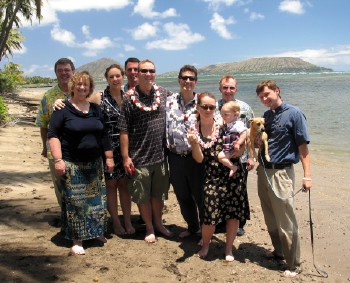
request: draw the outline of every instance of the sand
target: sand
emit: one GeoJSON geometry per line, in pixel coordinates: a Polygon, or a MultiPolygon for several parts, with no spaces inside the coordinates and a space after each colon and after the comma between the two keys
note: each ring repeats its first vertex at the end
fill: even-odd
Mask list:
{"type": "MultiPolygon", "coordinates": [[[[350,167],[349,163],[336,163],[313,156],[312,171],[314,185],[311,195],[314,236],[314,255],[316,265],[330,275],[327,279],[320,277],[313,266],[313,257],[310,240],[308,194],[300,193],[295,198],[301,241],[302,258],[304,271],[295,279],[286,279],[281,276],[281,263],[265,259],[264,254],[273,247],[268,236],[257,194],[255,170],[249,174],[248,190],[251,207],[251,219],[246,226],[246,235],[236,238],[234,245],[235,262],[230,263],[224,262],[224,233],[215,234],[207,260],[202,260],[196,257],[198,236],[192,236],[183,240],[178,237],[168,239],[158,235],[156,244],[146,244],[143,240],[145,232],[143,225],[138,223],[139,214],[136,205],[132,207],[132,219],[138,232],[133,236],[121,238],[112,234],[108,234],[108,243],[101,247],[97,242],[92,241],[86,242],[86,256],[69,256],[70,243],[60,237],[56,221],[59,216],[59,208],[56,201],[46,159],[41,156],[41,143],[39,130],[34,124],[38,104],[42,94],[41,89],[22,90],[19,95],[6,95],[3,99],[7,102],[11,114],[16,118],[15,122],[0,129],[0,282],[180,282],[271,282],[275,281],[312,282],[350,282],[350,223],[348,219],[350,215],[350,191],[348,177],[350,167]]],[[[164,224],[177,234],[185,229],[186,225],[183,220],[174,194],[172,189],[164,211],[164,224]]],[[[297,178],[301,183],[301,164],[296,168],[297,178]]]]}

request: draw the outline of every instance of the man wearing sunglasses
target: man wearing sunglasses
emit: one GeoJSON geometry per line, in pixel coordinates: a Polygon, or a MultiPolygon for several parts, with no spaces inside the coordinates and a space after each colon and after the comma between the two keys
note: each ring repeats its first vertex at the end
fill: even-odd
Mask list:
{"type": "Polygon", "coordinates": [[[123,105],[119,121],[118,126],[121,131],[120,135],[121,153],[123,160],[124,169],[129,177],[128,186],[132,199],[138,206],[140,214],[146,226],[146,235],[144,240],[149,243],[156,242],[155,231],[159,232],[167,237],[171,237],[172,233],[163,226],[162,213],[164,202],[168,197],[169,183],[169,176],[164,154],[165,124],[166,115],[165,110],[166,98],[168,94],[167,90],[154,84],[156,73],[155,66],[153,62],[147,59],[142,61],[138,65],[138,83],[135,88],[129,90],[123,98],[123,105]]]}
{"type": "Polygon", "coordinates": [[[186,135],[189,128],[196,120],[196,94],[194,90],[197,83],[197,70],[194,66],[188,65],[184,65],[180,70],[178,76],[178,81],[180,88],[179,93],[175,93],[167,98],[166,111],[167,115],[166,126],[166,131],[168,154],[168,159],[170,171],[170,181],[172,185],[179,204],[181,213],[187,224],[187,229],[179,234],[179,238],[184,238],[196,233],[200,232],[200,228],[203,218],[202,197],[204,174],[204,164],[197,163],[192,157],[191,147],[187,140],[186,135]]]}
{"type": "MultiPolygon", "coordinates": [[[[238,103],[240,107],[240,119],[244,124],[248,129],[250,125],[249,120],[255,116],[250,106],[246,103],[242,101],[235,98],[236,94],[238,90],[237,85],[237,80],[233,76],[227,75],[221,78],[219,82],[219,89],[222,95],[222,99],[218,100],[218,110],[220,111],[224,103],[230,101],[234,101],[238,103]]],[[[246,151],[241,155],[240,160],[244,170],[243,171],[245,175],[243,189],[247,190],[247,184],[248,172],[254,168],[255,163],[252,158],[248,158],[249,156],[248,152],[246,151]]],[[[237,236],[243,236],[245,233],[244,227],[246,223],[244,220],[244,222],[240,222],[239,227],[237,232],[237,236]]],[[[225,227],[224,223],[219,226],[219,230],[220,229],[225,227]]]]}

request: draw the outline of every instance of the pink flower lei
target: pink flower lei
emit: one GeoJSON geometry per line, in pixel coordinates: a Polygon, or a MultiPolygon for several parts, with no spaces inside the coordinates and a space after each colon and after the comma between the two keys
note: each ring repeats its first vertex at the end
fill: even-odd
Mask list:
{"type": "Polygon", "coordinates": [[[198,144],[203,148],[207,149],[212,147],[217,140],[218,140],[220,127],[221,127],[219,123],[216,123],[216,121],[214,121],[215,128],[214,132],[210,141],[204,143],[204,142],[200,137],[200,135],[198,131],[195,126],[191,127],[191,128],[193,132],[196,137],[198,144]]]}
{"type": "Polygon", "coordinates": [[[134,88],[131,89],[127,92],[130,97],[132,101],[140,110],[147,111],[153,111],[157,109],[161,104],[161,99],[160,101],[161,95],[159,91],[159,87],[155,84],[153,84],[153,86],[155,93],[155,98],[151,106],[147,106],[138,100],[135,95],[135,91],[134,88]]]}
{"type": "Polygon", "coordinates": [[[197,97],[201,94],[197,93],[199,94],[195,94],[195,106],[191,109],[190,113],[183,113],[179,115],[177,115],[173,108],[174,102],[175,99],[176,101],[176,97],[172,97],[172,99],[167,103],[167,107],[170,109],[169,114],[172,117],[176,120],[179,121],[188,121],[190,115],[194,114],[197,110],[196,105],[197,107],[197,97]]]}

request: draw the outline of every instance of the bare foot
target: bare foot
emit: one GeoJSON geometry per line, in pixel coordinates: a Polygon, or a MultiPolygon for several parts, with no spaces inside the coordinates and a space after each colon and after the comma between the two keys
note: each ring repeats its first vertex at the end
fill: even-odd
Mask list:
{"type": "Polygon", "coordinates": [[[143,239],[148,243],[155,243],[156,241],[156,239],[154,234],[149,234],[143,239]]]}
{"type": "Polygon", "coordinates": [[[113,226],[113,231],[115,234],[120,236],[121,235],[126,235],[126,232],[123,226],[119,223],[114,223],[113,226]]]}
{"type": "Polygon", "coordinates": [[[130,235],[135,234],[135,229],[132,225],[131,222],[125,222],[125,226],[126,234],[130,235]]]}
{"type": "Polygon", "coordinates": [[[157,227],[159,226],[156,227],[155,225],[154,229],[158,232],[165,236],[166,237],[170,238],[174,236],[174,234],[167,229],[162,225],[161,226],[157,227]]]}
{"type": "Polygon", "coordinates": [[[85,255],[85,251],[83,247],[82,246],[82,242],[80,241],[73,241],[73,245],[70,252],[73,255],[85,255]]]}
{"type": "Polygon", "coordinates": [[[206,248],[202,247],[200,251],[196,254],[199,258],[204,259],[207,257],[208,252],[209,248],[206,248]]]}
{"type": "Polygon", "coordinates": [[[103,236],[100,236],[95,239],[103,243],[107,243],[107,239],[103,236]]]}

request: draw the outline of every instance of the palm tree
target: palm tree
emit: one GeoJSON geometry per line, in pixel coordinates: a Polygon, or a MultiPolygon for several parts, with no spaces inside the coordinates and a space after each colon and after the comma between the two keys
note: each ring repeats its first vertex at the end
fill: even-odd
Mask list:
{"type": "MultiPolygon", "coordinates": [[[[18,29],[11,29],[3,51],[4,52],[0,54],[0,58],[7,57],[5,58],[9,58],[9,55],[13,56],[13,51],[15,50],[19,50],[22,48],[21,43],[24,39],[24,37],[18,29]]],[[[2,25],[2,23],[0,23],[0,28],[2,25]]]]}
{"type": "MultiPolygon", "coordinates": [[[[40,20],[42,16],[41,14],[42,0],[0,0],[0,20],[1,24],[0,39],[0,61],[6,53],[6,50],[9,54],[13,54],[11,48],[20,49],[21,47],[21,40],[15,45],[8,44],[8,40],[12,29],[14,24],[18,29],[21,23],[18,14],[20,14],[28,21],[32,22],[32,18],[34,13],[36,18],[40,20]],[[10,47],[10,49],[7,48],[10,47]]],[[[17,33],[18,40],[19,38],[17,33]]]]}

